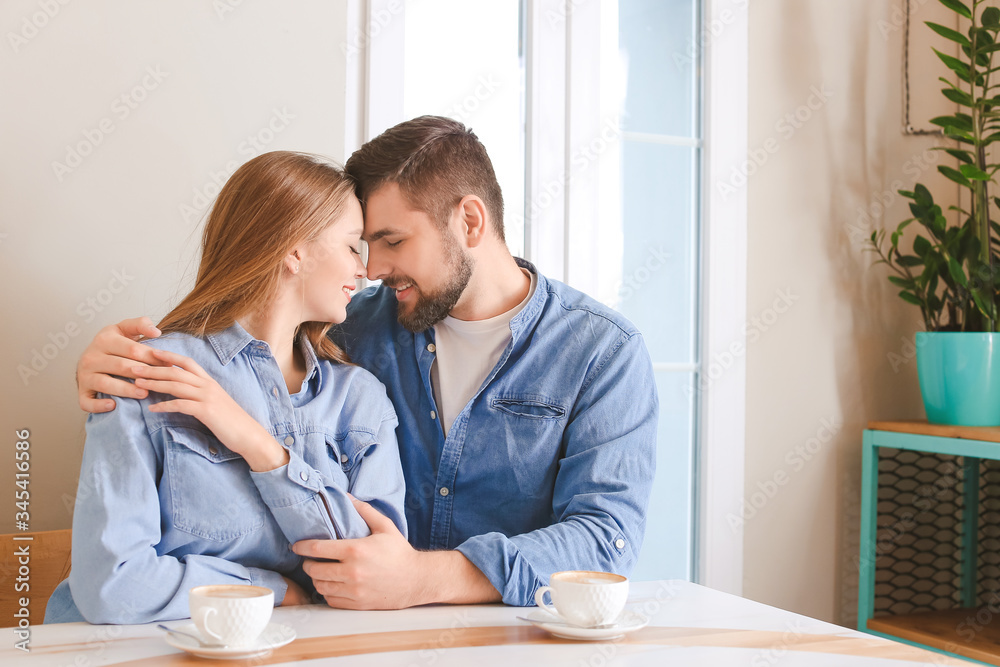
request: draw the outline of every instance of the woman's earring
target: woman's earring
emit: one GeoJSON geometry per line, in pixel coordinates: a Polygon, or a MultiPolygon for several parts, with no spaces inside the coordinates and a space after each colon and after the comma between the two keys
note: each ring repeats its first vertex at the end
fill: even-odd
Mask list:
{"type": "Polygon", "coordinates": [[[294,273],[298,273],[300,268],[300,265],[298,264],[294,267],[293,271],[294,273]]]}

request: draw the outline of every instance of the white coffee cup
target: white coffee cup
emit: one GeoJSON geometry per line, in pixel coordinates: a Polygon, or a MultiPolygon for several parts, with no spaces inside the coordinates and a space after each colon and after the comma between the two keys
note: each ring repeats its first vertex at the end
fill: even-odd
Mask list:
{"type": "Polygon", "coordinates": [[[550,585],[539,588],[535,595],[535,602],[541,608],[571,624],[583,627],[591,627],[612,623],[620,616],[627,599],[629,587],[627,578],[613,573],[586,571],[561,571],[553,574],[550,578],[550,585]],[[552,605],[546,605],[543,600],[546,593],[550,594],[552,605]]]}
{"type": "Polygon", "coordinates": [[[274,607],[274,595],[272,590],[263,587],[242,585],[206,585],[192,588],[189,592],[189,607],[192,619],[204,638],[231,647],[243,647],[252,645],[268,625],[274,607]]]}

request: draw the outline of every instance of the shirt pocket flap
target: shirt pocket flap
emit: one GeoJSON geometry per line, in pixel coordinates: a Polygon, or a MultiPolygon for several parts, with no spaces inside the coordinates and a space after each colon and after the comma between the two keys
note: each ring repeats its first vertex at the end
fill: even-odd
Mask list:
{"type": "Polygon", "coordinates": [[[535,419],[560,419],[566,415],[566,409],[552,400],[539,396],[523,396],[498,396],[493,398],[490,404],[492,408],[517,416],[535,419]]]}
{"type": "Polygon", "coordinates": [[[176,427],[166,427],[171,442],[195,453],[212,462],[224,462],[242,457],[225,447],[214,435],[194,428],[176,427]]]}
{"type": "Polygon", "coordinates": [[[364,431],[353,430],[333,438],[328,444],[332,451],[331,453],[340,463],[345,472],[354,468],[369,451],[373,447],[377,445],[377,440],[375,434],[364,431]]]}

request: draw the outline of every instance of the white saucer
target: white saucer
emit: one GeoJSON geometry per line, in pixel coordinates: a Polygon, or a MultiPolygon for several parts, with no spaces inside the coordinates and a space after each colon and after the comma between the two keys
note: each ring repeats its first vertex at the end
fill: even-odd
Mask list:
{"type": "Polygon", "coordinates": [[[644,628],[650,620],[639,613],[625,610],[613,625],[599,628],[591,628],[569,625],[560,620],[556,620],[550,613],[539,610],[528,615],[526,619],[534,625],[560,638],[591,641],[617,639],[622,637],[626,634],[644,628]]]}
{"type": "MultiPolygon", "coordinates": [[[[210,647],[200,646],[192,639],[176,634],[166,634],[165,639],[170,646],[187,652],[199,657],[219,659],[235,659],[255,657],[266,654],[275,649],[286,645],[295,639],[296,635],[295,630],[288,626],[271,622],[264,630],[259,638],[251,645],[244,647],[210,647]]],[[[185,632],[198,636],[202,635],[193,623],[175,629],[181,632],[185,632]]]]}

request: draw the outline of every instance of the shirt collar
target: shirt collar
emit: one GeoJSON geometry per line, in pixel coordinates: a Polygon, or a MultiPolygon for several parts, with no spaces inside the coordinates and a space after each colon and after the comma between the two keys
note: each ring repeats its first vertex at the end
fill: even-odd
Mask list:
{"type": "Polygon", "coordinates": [[[228,365],[235,357],[241,351],[249,344],[257,342],[238,322],[234,322],[230,327],[220,332],[209,334],[205,337],[212,346],[223,366],[228,365]]]}
{"type": "MultiPolygon", "coordinates": [[[[242,327],[238,322],[234,322],[230,327],[220,332],[209,334],[205,336],[212,346],[223,366],[228,365],[247,345],[252,345],[258,349],[270,353],[269,347],[266,342],[257,340],[242,327]]],[[[305,335],[299,335],[298,338],[300,347],[306,367],[306,375],[304,383],[310,381],[319,368],[318,359],[311,343],[305,335]]],[[[322,383],[322,375],[319,373],[319,382],[322,383]]],[[[321,390],[321,384],[316,390],[321,390]]]]}
{"type": "Polygon", "coordinates": [[[527,270],[536,276],[536,284],[534,292],[527,304],[522,309],[510,322],[510,328],[515,342],[519,337],[520,333],[538,317],[547,297],[547,281],[543,275],[539,273],[532,263],[520,258],[516,257],[514,259],[518,266],[527,270]]]}

